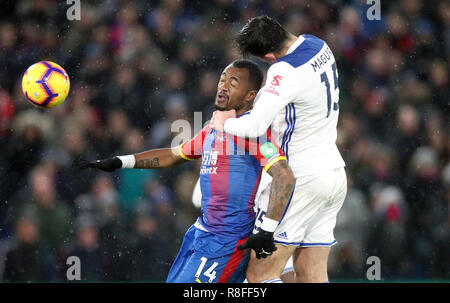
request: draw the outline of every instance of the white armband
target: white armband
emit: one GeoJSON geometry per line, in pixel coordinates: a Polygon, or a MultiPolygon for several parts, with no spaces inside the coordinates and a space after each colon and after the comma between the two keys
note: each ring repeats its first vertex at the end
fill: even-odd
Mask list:
{"type": "Polygon", "coordinates": [[[122,168],[134,168],[135,164],[135,156],[133,155],[126,155],[122,156],[118,156],[122,163],[122,168]]]}
{"type": "Polygon", "coordinates": [[[265,231],[270,232],[274,232],[279,223],[277,220],[274,220],[267,217],[264,217],[263,221],[260,228],[265,231]]]}

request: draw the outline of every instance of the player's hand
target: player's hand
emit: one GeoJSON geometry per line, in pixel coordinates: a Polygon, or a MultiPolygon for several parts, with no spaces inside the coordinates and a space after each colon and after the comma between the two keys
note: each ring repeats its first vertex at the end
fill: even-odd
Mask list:
{"type": "Polygon", "coordinates": [[[249,248],[254,250],[256,254],[257,259],[264,258],[268,256],[272,255],[273,252],[277,250],[277,248],[274,243],[273,232],[268,232],[261,229],[257,233],[252,235],[248,238],[246,242],[239,246],[238,245],[238,250],[243,250],[249,248]]]}
{"type": "Polygon", "coordinates": [[[107,172],[111,172],[122,167],[122,162],[118,157],[115,157],[111,158],[102,160],[98,160],[90,162],[84,159],[78,159],[73,161],[71,166],[77,168],[81,169],[90,168],[94,168],[102,170],[107,172]]]}
{"type": "Polygon", "coordinates": [[[224,125],[226,120],[230,118],[235,118],[236,116],[236,112],[234,109],[227,111],[215,111],[210,122],[210,127],[215,130],[222,132],[224,131],[224,125]]]}

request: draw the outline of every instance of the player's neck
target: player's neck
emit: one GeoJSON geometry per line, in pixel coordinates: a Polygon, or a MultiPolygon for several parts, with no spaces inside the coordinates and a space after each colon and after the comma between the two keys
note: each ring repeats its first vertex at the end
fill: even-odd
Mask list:
{"type": "Polygon", "coordinates": [[[297,41],[298,37],[290,33],[288,33],[288,38],[286,39],[283,47],[279,52],[275,53],[276,58],[279,59],[287,55],[287,53],[290,47],[297,41]]]}
{"type": "Polygon", "coordinates": [[[243,114],[252,109],[252,106],[247,106],[249,107],[246,107],[236,110],[236,117],[238,117],[243,114]]]}

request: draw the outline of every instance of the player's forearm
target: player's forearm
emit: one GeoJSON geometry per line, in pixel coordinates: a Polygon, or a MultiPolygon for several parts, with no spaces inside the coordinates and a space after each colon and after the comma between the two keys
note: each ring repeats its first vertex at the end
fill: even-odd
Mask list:
{"type": "Polygon", "coordinates": [[[233,118],[228,119],[225,123],[224,129],[226,133],[240,137],[244,137],[253,138],[261,136],[267,129],[270,124],[266,127],[258,123],[256,119],[247,119],[247,116],[239,119],[233,118]]]}
{"type": "Polygon", "coordinates": [[[105,159],[92,161],[88,161],[84,159],[75,159],[72,164],[72,166],[80,169],[91,168],[99,169],[108,172],[112,172],[118,169],[145,168],[149,169],[152,168],[166,168],[186,161],[179,155],[178,148],[171,149],[170,147],[165,149],[156,149],[143,152],[142,153],[117,156],[105,159]]]}
{"type": "Polygon", "coordinates": [[[224,125],[224,130],[226,133],[240,137],[256,138],[264,134],[271,124],[280,110],[279,108],[269,101],[259,100],[250,113],[237,119],[238,118],[231,118],[226,121],[224,125]]]}
{"type": "Polygon", "coordinates": [[[270,168],[268,172],[272,177],[272,181],[270,191],[270,198],[268,207],[266,217],[271,219],[277,221],[281,220],[291,196],[294,186],[295,182],[295,178],[293,174],[286,161],[279,161],[270,168]]]}
{"type": "Polygon", "coordinates": [[[135,159],[135,163],[134,168],[142,169],[146,169],[167,168],[179,164],[184,161],[177,153],[177,149],[167,148],[162,149],[155,149],[142,152],[134,155],[135,159]]]}

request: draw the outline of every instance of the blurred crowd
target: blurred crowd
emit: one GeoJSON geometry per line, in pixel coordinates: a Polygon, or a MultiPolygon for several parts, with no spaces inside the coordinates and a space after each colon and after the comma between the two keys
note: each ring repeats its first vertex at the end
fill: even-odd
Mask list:
{"type": "MultiPolygon", "coordinates": [[[[176,133],[170,127],[177,118],[192,121],[195,112],[202,112],[203,122],[210,119],[219,74],[226,65],[239,57],[231,38],[249,18],[263,14],[271,15],[294,34],[310,33],[324,39],[334,52],[339,72],[340,94],[340,117],[337,142],[346,162],[349,182],[348,196],[338,217],[335,234],[338,244],[332,248],[329,263],[330,281],[366,281],[367,257],[378,256],[381,261],[381,278],[385,280],[450,280],[450,107],[449,70],[450,48],[450,2],[434,0],[381,1],[381,20],[369,20],[366,16],[368,6],[365,0],[288,0],[284,1],[238,0],[81,1],[81,20],[68,21],[66,1],[46,0],[20,0],[1,2],[0,18],[0,281],[66,281],[67,256],[78,256],[81,261],[81,278],[88,281],[164,281],[185,232],[201,211],[192,205],[191,195],[199,173],[199,162],[192,162],[175,168],[156,170],[121,170],[111,174],[90,170],[77,170],[69,167],[74,158],[97,159],[133,153],[152,148],[168,147],[176,133]],[[65,68],[71,80],[71,91],[65,103],[50,110],[37,109],[27,102],[21,91],[21,78],[27,67],[41,60],[54,61],[65,68]]],[[[268,66],[256,60],[265,71],[268,66]]]]}

